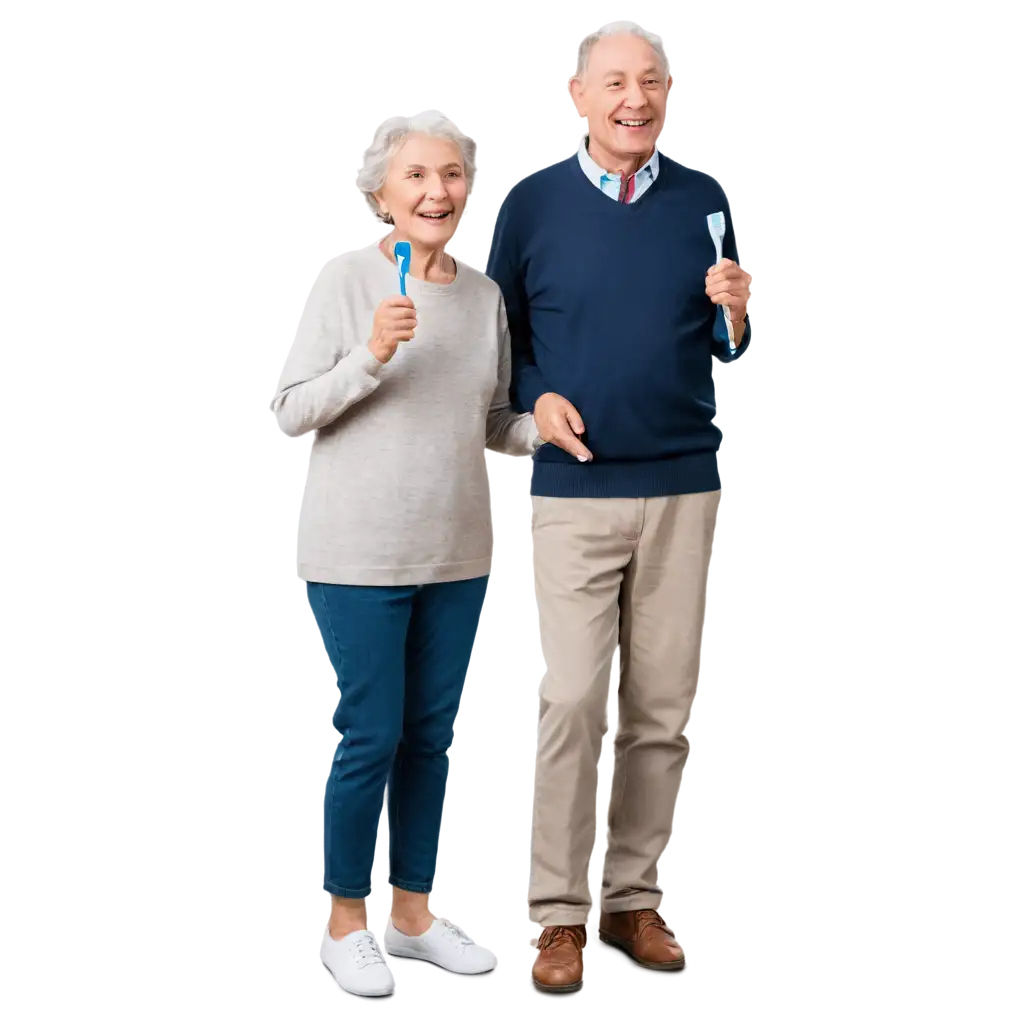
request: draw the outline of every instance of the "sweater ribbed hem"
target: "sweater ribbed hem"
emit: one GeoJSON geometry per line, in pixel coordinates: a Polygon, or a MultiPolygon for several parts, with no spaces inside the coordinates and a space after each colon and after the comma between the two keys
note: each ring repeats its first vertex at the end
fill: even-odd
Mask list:
{"type": "Polygon", "coordinates": [[[298,562],[298,576],[308,582],[344,585],[371,586],[398,586],[419,585],[466,580],[488,575],[491,570],[491,558],[463,562],[434,565],[426,565],[399,567],[321,566],[298,562]]]}
{"type": "Polygon", "coordinates": [[[634,498],[666,496],[689,493],[700,493],[719,490],[720,486],[716,452],[703,452],[668,459],[645,462],[612,462],[574,463],[534,460],[531,494],[535,496],[593,498],[634,498]]]}

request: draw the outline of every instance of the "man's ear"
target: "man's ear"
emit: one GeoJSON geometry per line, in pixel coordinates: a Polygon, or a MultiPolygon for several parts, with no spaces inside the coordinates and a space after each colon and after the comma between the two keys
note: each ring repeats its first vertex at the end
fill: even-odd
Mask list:
{"type": "Polygon", "coordinates": [[[584,91],[582,83],[579,78],[574,76],[568,83],[571,97],[580,117],[587,117],[583,96],[584,91]]]}
{"type": "Polygon", "coordinates": [[[672,76],[669,76],[666,83],[666,94],[671,90],[673,82],[672,76]]]}

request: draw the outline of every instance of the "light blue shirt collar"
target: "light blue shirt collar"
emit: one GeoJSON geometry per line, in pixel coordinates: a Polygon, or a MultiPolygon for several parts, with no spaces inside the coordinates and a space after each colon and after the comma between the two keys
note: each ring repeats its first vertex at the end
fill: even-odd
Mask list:
{"type": "MultiPolygon", "coordinates": [[[[620,184],[620,174],[610,174],[598,165],[590,155],[587,147],[589,136],[584,135],[579,146],[578,157],[582,169],[590,181],[603,192],[613,199],[617,198],[620,184]]],[[[656,148],[651,159],[641,168],[636,173],[634,200],[657,178],[659,171],[659,154],[656,148]]]]}

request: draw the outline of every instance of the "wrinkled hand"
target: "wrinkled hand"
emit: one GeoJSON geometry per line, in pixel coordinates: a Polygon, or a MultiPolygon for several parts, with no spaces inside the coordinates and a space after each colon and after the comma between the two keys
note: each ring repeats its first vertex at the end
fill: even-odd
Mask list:
{"type": "Polygon", "coordinates": [[[752,277],[731,259],[724,259],[708,270],[706,278],[706,293],[714,304],[728,307],[727,317],[734,322],[742,321],[745,317],[750,295],[750,285],[752,277]]]}
{"type": "Polygon", "coordinates": [[[400,343],[413,339],[417,322],[417,314],[412,299],[407,296],[395,295],[384,299],[375,310],[371,339],[368,344],[373,355],[384,365],[391,360],[400,343]]]}
{"type": "Polygon", "coordinates": [[[568,400],[557,394],[550,392],[540,396],[535,404],[534,417],[539,434],[545,442],[552,443],[573,455],[581,462],[590,462],[594,456],[579,439],[585,429],[584,424],[577,410],[568,400]]]}

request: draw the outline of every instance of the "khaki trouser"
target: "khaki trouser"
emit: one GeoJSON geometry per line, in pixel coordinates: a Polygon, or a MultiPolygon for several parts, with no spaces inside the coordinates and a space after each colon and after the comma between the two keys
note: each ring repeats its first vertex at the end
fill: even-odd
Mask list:
{"type": "Polygon", "coordinates": [[[645,499],[591,499],[534,497],[533,525],[535,574],[542,647],[548,669],[541,684],[529,900],[531,920],[545,925],[585,923],[591,904],[587,875],[594,841],[597,770],[602,737],[606,730],[610,667],[616,645],[620,645],[619,719],[601,907],[608,912],[658,907],[662,895],[657,883],[657,861],[669,841],[676,798],[689,746],[684,734],[697,683],[707,577],[720,491],[645,499]]]}

